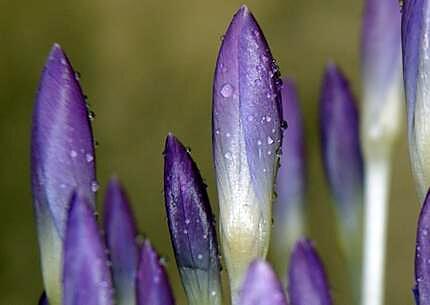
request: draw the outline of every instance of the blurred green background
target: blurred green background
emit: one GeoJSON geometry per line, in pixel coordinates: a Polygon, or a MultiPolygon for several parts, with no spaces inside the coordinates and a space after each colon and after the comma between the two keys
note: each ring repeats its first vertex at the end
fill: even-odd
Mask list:
{"type": "MultiPolygon", "coordinates": [[[[97,150],[98,175],[101,185],[100,200],[109,175],[118,174],[129,191],[141,232],[150,237],[159,251],[169,261],[168,267],[180,305],[185,303],[173,260],[165,217],[162,192],[162,153],[164,138],[168,131],[173,131],[181,140],[192,148],[192,153],[208,183],[210,195],[215,211],[216,203],[213,165],[211,159],[211,90],[214,65],[221,38],[235,11],[243,2],[235,1],[122,0],[26,1],[0,0],[0,125],[0,200],[0,305],[36,305],[42,286],[30,190],[29,151],[31,110],[40,72],[53,41],[61,44],[82,76],[81,83],[97,116],[94,122],[96,138],[100,144],[97,150]]],[[[350,305],[341,255],[335,245],[333,217],[321,164],[316,112],[322,70],[327,59],[335,59],[351,79],[354,92],[360,97],[359,44],[362,2],[358,0],[262,0],[246,2],[258,20],[284,75],[293,76],[297,81],[305,117],[309,163],[310,235],[315,240],[329,271],[336,304],[350,305]]],[[[391,195],[387,271],[386,304],[397,305],[412,304],[413,262],[416,220],[419,207],[410,172],[404,131],[394,154],[393,187],[391,195]]]]}

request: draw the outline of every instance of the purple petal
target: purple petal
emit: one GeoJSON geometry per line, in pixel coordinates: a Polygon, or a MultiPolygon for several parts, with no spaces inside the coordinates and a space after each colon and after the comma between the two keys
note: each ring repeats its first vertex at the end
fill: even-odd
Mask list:
{"type": "Polygon", "coordinates": [[[237,288],[248,265],[253,258],[266,255],[271,227],[271,207],[274,181],[278,163],[278,154],[281,138],[280,97],[279,91],[280,81],[278,77],[279,73],[262,32],[255,19],[246,6],[242,6],[234,17],[224,37],[217,61],[213,89],[213,148],[220,208],[220,223],[224,252],[231,282],[237,288]]]}
{"type": "Polygon", "coordinates": [[[386,95],[390,88],[393,82],[397,82],[399,77],[401,77],[401,43],[400,24],[401,18],[399,0],[366,0],[364,12],[362,39],[362,55],[363,77],[365,93],[372,95],[376,94],[372,100],[373,104],[368,106],[374,108],[372,112],[377,116],[373,119],[378,119],[378,114],[386,108],[381,104],[387,102],[386,95]]]}
{"type": "Polygon", "coordinates": [[[93,141],[87,106],[78,81],[68,59],[58,44],[54,44],[42,74],[33,114],[31,148],[31,166],[33,198],[36,216],[44,282],[46,292],[52,304],[61,303],[61,290],[62,246],[66,223],[66,213],[73,190],[77,190],[90,200],[91,207],[95,202],[95,171],[93,141]]]}
{"type": "Polygon", "coordinates": [[[424,198],[430,183],[430,163],[428,159],[430,148],[429,136],[430,124],[428,118],[430,114],[429,93],[430,49],[429,43],[430,27],[430,6],[428,1],[422,0],[411,0],[404,3],[402,22],[403,71],[404,75],[405,92],[407,100],[409,147],[413,172],[418,185],[418,189],[421,197],[424,198]]]}
{"type": "Polygon", "coordinates": [[[139,266],[137,278],[137,305],[171,305],[175,303],[173,297],[172,291],[164,267],[155,251],[152,247],[149,241],[145,241],[141,250],[139,266]]]}
{"type": "Polygon", "coordinates": [[[288,292],[291,303],[295,305],[331,305],[332,303],[328,281],[322,262],[315,249],[312,242],[306,239],[302,239],[297,242],[291,255],[288,274],[288,283],[289,281],[288,292]]]}
{"type": "Polygon", "coordinates": [[[238,305],[286,305],[288,304],[282,285],[276,276],[270,265],[266,262],[260,259],[256,260],[250,265],[241,289],[239,301],[238,305]]]}
{"type": "Polygon", "coordinates": [[[418,224],[416,242],[415,269],[415,294],[417,302],[417,305],[429,305],[430,303],[430,229],[430,193],[428,193],[423,204],[418,220],[418,224]]]}
{"type": "Polygon", "coordinates": [[[362,207],[363,175],[363,162],[360,145],[358,117],[356,105],[348,84],[344,76],[335,65],[331,64],[327,66],[323,82],[320,104],[320,116],[321,144],[325,171],[337,208],[339,214],[339,218],[345,226],[356,228],[359,224],[359,212],[362,207]]]}
{"type": "Polygon", "coordinates": [[[49,305],[47,297],[45,292],[43,292],[39,300],[38,305],[49,305]]]}
{"type": "Polygon", "coordinates": [[[108,266],[108,259],[104,245],[100,236],[95,216],[90,203],[85,197],[80,194],[74,194],[72,198],[68,217],[64,248],[63,290],[63,305],[113,305],[113,292],[109,267],[108,266]]]}
{"type": "Polygon", "coordinates": [[[304,133],[303,119],[300,109],[295,85],[290,79],[284,79],[282,90],[282,109],[283,119],[288,122],[288,128],[283,131],[282,155],[281,155],[279,171],[276,182],[276,189],[277,197],[274,206],[274,224],[273,229],[274,235],[271,243],[278,263],[285,266],[280,267],[282,271],[286,270],[286,265],[287,261],[285,258],[289,256],[289,250],[298,238],[303,235],[304,220],[303,209],[304,211],[306,184],[306,171],[304,133]]]}
{"type": "Polygon", "coordinates": [[[135,304],[135,281],[139,256],[139,250],[136,242],[137,230],[130,206],[126,195],[122,187],[117,179],[112,178],[108,186],[105,199],[104,228],[106,236],[106,243],[109,251],[112,264],[113,281],[115,289],[116,301],[117,305],[135,304]]]}
{"type": "Polygon", "coordinates": [[[185,148],[179,140],[170,133],[166,140],[164,155],[165,159],[164,172],[164,189],[167,215],[171,238],[175,253],[176,261],[187,296],[190,304],[221,304],[220,280],[219,272],[220,268],[215,230],[213,224],[212,213],[205,185],[200,175],[198,168],[185,148]]]}

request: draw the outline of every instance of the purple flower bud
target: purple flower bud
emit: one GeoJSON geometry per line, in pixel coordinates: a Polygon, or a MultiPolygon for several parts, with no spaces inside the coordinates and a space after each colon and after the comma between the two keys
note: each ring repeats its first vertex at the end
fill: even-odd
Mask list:
{"type": "Polygon", "coordinates": [[[430,305],[430,263],[429,265],[430,257],[430,193],[428,193],[424,201],[419,217],[418,222],[416,242],[415,267],[415,289],[416,305],[430,305]]]}
{"type": "MultiPolygon", "coordinates": [[[[379,154],[383,151],[391,150],[393,141],[400,133],[403,96],[402,88],[401,47],[400,22],[401,18],[399,0],[366,0],[364,14],[362,38],[362,59],[363,101],[363,122],[362,127],[365,149],[369,155],[379,154]]],[[[384,151],[383,155],[377,157],[387,157],[384,151]]]]}
{"type": "Polygon", "coordinates": [[[258,259],[250,264],[247,272],[240,292],[239,305],[287,305],[288,303],[282,285],[276,276],[269,264],[262,260],[258,259]]]}
{"type": "Polygon", "coordinates": [[[129,205],[127,197],[120,183],[116,178],[112,178],[108,186],[105,199],[104,222],[104,229],[106,236],[106,243],[109,251],[112,264],[113,281],[115,289],[116,305],[127,305],[136,303],[135,288],[135,282],[139,256],[139,251],[136,241],[137,231],[131,209],[129,205]]]}
{"type": "Polygon", "coordinates": [[[279,73],[262,32],[253,16],[246,6],[242,6],[235,15],[224,37],[217,61],[213,89],[213,151],[215,164],[220,210],[220,228],[223,251],[233,293],[237,292],[248,264],[256,257],[264,257],[267,253],[271,228],[271,210],[274,182],[278,165],[278,156],[281,143],[280,84],[279,73]]]}
{"type": "Polygon", "coordinates": [[[141,249],[140,259],[137,278],[137,305],[171,305],[175,304],[173,297],[172,292],[165,269],[154,249],[152,247],[149,241],[145,241],[141,249]]]}
{"type": "Polygon", "coordinates": [[[64,248],[63,290],[63,305],[110,305],[114,304],[110,271],[108,265],[108,260],[103,242],[101,238],[94,213],[91,207],[91,203],[81,194],[75,193],[72,197],[68,216],[64,248]]]}
{"type": "Polygon", "coordinates": [[[291,303],[295,305],[331,305],[332,303],[328,281],[324,269],[323,265],[311,241],[305,239],[298,240],[291,255],[288,274],[289,281],[288,292],[291,303]]]}
{"type": "Polygon", "coordinates": [[[38,305],[49,305],[47,297],[45,292],[43,292],[39,300],[38,305]]]}
{"type": "Polygon", "coordinates": [[[356,105],[348,84],[344,76],[338,68],[333,64],[329,64],[326,69],[324,77],[320,103],[320,121],[322,154],[325,171],[336,206],[340,221],[344,228],[351,228],[351,230],[356,230],[360,223],[360,212],[362,208],[363,176],[363,162],[360,145],[358,119],[358,115],[356,105]]]}
{"type": "Polygon", "coordinates": [[[62,263],[62,242],[64,238],[66,223],[66,216],[70,197],[75,189],[88,198],[91,206],[95,204],[95,193],[96,188],[93,140],[88,110],[79,82],[69,61],[59,45],[55,44],[52,49],[42,74],[33,114],[31,154],[31,166],[33,199],[36,215],[43,274],[46,291],[51,305],[57,305],[61,303],[61,288],[60,282],[62,263]]]}
{"type": "Polygon", "coordinates": [[[284,79],[282,90],[282,107],[283,119],[288,122],[288,128],[283,131],[282,155],[280,161],[280,167],[276,182],[277,197],[274,206],[274,213],[273,238],[271,244],[276,263],[283,273],[286,269],[290,251],[296,240],[303,235],[304,227],[304,210],[306,186],[306,171],[304,133],[303,119],[300,109],[295,85],[290,79],[284,79]]]}
{"type": "Polygon", "coordinates": [[[429,72],[430,74],[430,47],[429,43],[430,27],[430,10],[429,1],[423,0],[410,0],[404,2],[402,22],[403,71],[404,77],[405,90],[407,101],[408,123],[409,148],[412,167],[420,196],[424,199],[427,189],[430,184],[430,162],[429,158],[430,148],[430,121],[428,120],[430,113],[430,98],[428,89],[430,85],[429,72]]]}
{"type": "Polygon", "coordinates": [[[213,224],[212,213],[205,185],[200,175],[198,168],[185,148],[175,136],[168,134],[165,147],[164,188],[167,215],[171,238],[177,263],[188,300],[190,305],[211,304],[221,304],[220,268],[215,230],[213,224]]]}

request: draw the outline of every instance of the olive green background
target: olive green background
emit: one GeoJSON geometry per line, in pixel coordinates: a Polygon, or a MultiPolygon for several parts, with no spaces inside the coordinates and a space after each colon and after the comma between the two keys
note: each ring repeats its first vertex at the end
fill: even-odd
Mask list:
{"type": "MultiPolygon", "coordinates": [[[[214,176],[211,154],[211,88],[215,61],[221,38],[235,11],[241,5],[240,1],[118,0],[32,1],[0,0],[0,217],[0,305],[28,305],[36,303],[42,288],[30,190],[29,151],[31,112],[39,75],[52,43],[57,42],[61,44],[82,76],[81,81],[96,116],[94,123],[96,139],[100,144],[97,150],[98,177],[102,187],[98,194],[100,202],[109,175],[117,174],[128,188],[141,232],[151,239],[161,254],[167,258],[169,271],[180,304],[185,304],[170,246],[162,195],[162,152],[165,134],[171,130],[190,148],[209,186],[210,197],[216,211],[214,176]]],[[[337,305],[350,305],[341,255],[335,245],[333,216],[321,164],[317,115],[317,106],[321,74],[326,61],[332,59],[339,63],[352,80],[355,93],[360,96],[359,42],[362,2],[358,0],[261,0],[247,2],[260,24],[283,73],[296,78],[305,117],[309,171],[309,199],[310,235],[315,240],[329,271],[333,295],[337,305]]],[[[403,132],[394,153],[393,185],[390,204],[386,304],[395,305],[412,304],[413,264],[416,219],[419,205],[410,173],[405,132],[403,132]]]]}

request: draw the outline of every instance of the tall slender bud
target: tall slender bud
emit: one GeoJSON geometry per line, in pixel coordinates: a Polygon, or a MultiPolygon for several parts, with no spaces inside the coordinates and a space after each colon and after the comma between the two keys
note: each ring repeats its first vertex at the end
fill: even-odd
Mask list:
{"type": "Polygon", "coordinates": [[[131,209],[125,192],[119,181],[115,178],[112,178],[108,186],[105,199],[104,220],[104,229],[106,237],[106,243],[109,251],[112,268],[112,273],[115,290],[116,305],[136,305],[136,288],[135,286],[139,255],[138,246],[136,242],[137,230],[131,209]]]}
{"type": "Polygon", "coordinates": [[[273,191],[278,162],[281,139],[280,86],[279,73],[262,32],[253,16],[246,6],[242,6],[235,15],[224,37],[217,61],[213,89],[213,150],[216,173],[220,211],[220,235],[224,257],[229,277],[233,299],[237,298],[238,291],[248,264],[256,257],[265,257],[268,249],[271,227],[273,191]]]}
{"type": "Polygon", "coordinates": [[[61,305],[61,278],[63,243],[65,233],[67,209],[72,192],[76,190],[83,194],[89,200],[91,207],[95,206],[95,192],[98,188],[95,178],[95,171],[93,137],[90,124],[88,108],[77,77],[68,59],[59,45],[55,44],[52,49],[44,69],[40,82],[33,114],[31,148],[31,167],[33,199],[36,217],[44,283],[48,298],[51,305],[61,305]]]}
{"type": "Polygon", "coordinates": [[[222,301],[220,279],[220,267],[217,242],[212,213],[205,185],[201,177],[198,169],[187,150],[177,138],[170,133],[166,140],[164,155],[165,162],[164,169],[164,189],[166,208],[171,239],[175,253],[176,261],[187,296],[190,305],[220,305],[222,301]]]}

